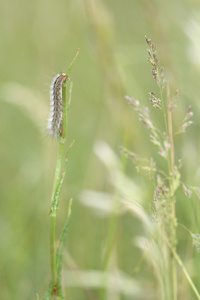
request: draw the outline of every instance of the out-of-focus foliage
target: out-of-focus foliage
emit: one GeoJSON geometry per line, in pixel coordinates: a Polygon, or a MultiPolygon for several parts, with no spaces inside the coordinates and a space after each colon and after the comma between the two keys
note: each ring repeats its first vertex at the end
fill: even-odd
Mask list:
{"type": "MultiPolygon", "coordinates": [[[[200,118],[199,86],[200,70],[200,5],[199,1],[177,0],[164,1],[152,0],[128,1],[104,0],[61,0],[19,1],[9,0],[0,2],[0,142],[0,273],[0,298],[6,300],[36,299],[36,293],[43,295],[49,281],[49,245],[48,247],[50,197],[57,154],[57,142],[49,138],[45,130],[49,107],[49,85],[54,73],[65,72],[75,53],[80,47],[80,53],[72,71],[73,91],[68,123],[68,133],[69,145],[74,138],[75,143],[69,157],[67,177],[63,189],[58,217],[58,233],[63,226],[67,211],[67,205],[70,198],[74,198],[64,265],[64,283],[68,299],[100,299],[103,293],[100,289],[105,283],[96,283],[108,277],[108,286],[112,286],[107,299],[133,299],[133,294],[136,289],[137,299],[147,299],[136,280],[141,279],[150,299],[155,299],[155,280],[152,276],[153,271],[144,262],[139,249],[133,242],[136,236],[141,236],[144,230],[143,223],[130,213],[114,213],[114,220],[117,224],[117,231],[113,242],[109,274],[101,279],[94,277],[101,275],[104,262],[109,225],[112,219],[108,210],[112,211],[113,182],[108,181],[107,172],[99,161],[94,152],[94,146],[98,140],[106,141],[120,158],[119,146],[123,145],[144,157],[153,157],[157,150],[149,141],[148,134],[124,98],[126,94],[133,96],[149,108],[155,122],[159,123],[159,117],[149,104],[149,93],[156,90],[147,59],[145,34],[155,42],[159,50],[159,58],[169,79],[172,93],[179,89],[178,108],[173,111],[174,119],[174,129],[178,131],[189,105],[192,106],[194,124],[187,129],[185,134],[177,136],[175,140],[176,160],[181,158],[183,162],[182,179],[190,185],[200,185],[200,140],[199,136],[200,118]],[[83,194],[82,190],[99,190],[98,194],[83,194]],[[127,293],[118,285],[116,276],[127,288],[127,293]],[[89,284],[89,274],[93,274],[95,284],[89,284]],[[103,200],[95,205],[96,196],[103,200]],[[100,212],[95,214],[88,205],[100,212]],[[116,290],[113,286],[112,280],[116,281],[116,290]],[[78,282],[73,281],[74,273],[78,282]],[[85,276],[86,284],[81,280],[85,276]],[[89,273],[96,270],[100,273],[89,273]],[[131,279],[133,284],[130,289],[131,279]]],[[[138,196],[138,200],[147,214],[150,209],[153,191],[150,181],[138,175],[133,164],[122,161],[123,168],[113,180],[119,180],[118,188],[138,196]]],[[[199,234],[199,204],[194,195],[187,199],[181,189],[177,193],[177,213],[178,221],[184,224],[195,234],[199,234]]],[[[178,231],[178,252],[183,258],[199,290],[200,286],[199,267],[200,269],[199,254],[193,249],[191,236],[179,226],[178,231]]],[[[179,286],[180,300],[195,299],[179,270],[181,282],[179,286]]],[[[144,244],[138,239],[139,247],[144,244]]]]}

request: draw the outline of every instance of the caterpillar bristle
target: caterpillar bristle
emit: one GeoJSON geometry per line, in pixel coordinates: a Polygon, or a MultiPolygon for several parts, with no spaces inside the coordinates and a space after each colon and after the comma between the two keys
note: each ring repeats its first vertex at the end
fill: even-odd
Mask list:
{"type": "Polygon", "coordinates": [[[62,89],[62,86],[67,77],[68,76],[64,73],[60,73],[55,76],[54,77],[51,83],[50,88],[50,112],[48,120],[47,129],[50,135],[54,137],[58,135],[62,119],[63,109],[62,89]]]}

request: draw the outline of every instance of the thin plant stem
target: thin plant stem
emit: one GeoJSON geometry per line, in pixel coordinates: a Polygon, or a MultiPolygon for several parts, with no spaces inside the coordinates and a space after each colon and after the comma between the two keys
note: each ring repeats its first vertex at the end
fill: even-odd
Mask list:
{"type": "Polygon", "coordinates": [[[172,113],[170,107],[170,95],[169,82],[167,85],[167,105],[168,121],[168,130],[169,134],[170,150],[170,156],[171,168],[171,172],[175,171],[174,170],[174,148],[173,135],[172,118],[172,113]]]}
{"type": "MultiPolygon", "coordinates": [[[[51,277],[52,287],[56,285],[57,280],[56,263],[55,243],[55,237],[56,217],[56,208],[50,215],[50,257],[51,273],[51,277]]],[[[61,173],[62,165],[63,151],[64,145],[63,141],[60,141],[59,144],[59,152],[57,161],[55,174],[53,188],[52,192],[51,203],[53,203],[55,195],[56,189],[59,183],[61,173]]]]}
{"type": "MultiPolygon", "coordinates": [[[[66,90],[67,83],[67,79],[63,84],[62,92],[63,98],[64,99],[66,100],[64,101],[63,102],[63,118],[62,127],[63,125],[62,133],[62,137],[63,141],[61,139],[60,144],[61,142],[62,141],[63,143],[61,144],[64,144],[66,138],[67,126],[67,105],[66,101],[67,95],[67,88],[66,90]]],[[[71,93],[70,94],[71,96],[71,93]]]]}
{"type": "MultiPolygon", "coordinates": [[[[167,106],[168,124],[168,128],[170,147],[170,170],[171,176],[169,176],[170,180],[170,193],[173,198],[173,194],[174,196],[173,180],[174,162],[174,149],[173,134],[172,117],[172,113],[170,107],[170,94],[169,83],[167,83],[167,106]]],[[[174,251],[176,251],[176,234],[175,221],[176,217],[175,206],[175,202],[172,198],[171,205],[171,218],[172,216],[171,225],[171,231],[173,243],[174,251]]],[[[177,300],[177,278],[176,265],[175,258],[173,255],[172,260],[172,272],[173,292],[173,300],[177,300]]]]}
{"type": "MultiPolygon", "coordinates": [[[[50,255],[51,273],[52,287],[56,286],[57,280],[56,261],[55,241],[55,237],[56,219],[56,213],[57,209],[55,206],[55,209],[51,212],[50,217],[50,255]]],[[[56,189],[59,183],[62,169],[63,154],[65,139],[61,138],[60,137],[59,144],[59,152],[57,161],[55,174],[53,187],[52,194],[51,203],[53,203],[56,191],[56,189]]],[[[65,90],[64,96],[65,94],[65,98],[62,99],[66,99],[66,85],[65,85],[63,89],[64,90],[65,90]]],[[[67,100],[63,101],[63,102],[67,102],[65,101],[67,100]]]]}
{"type": "MultiPolygon", "coordinates": [[[[159,83],[160,94],[161,98],[161,102],[163,114],[164,117],[165,129],[167,136],[169,135],[168,119],[167,116],[165,106],[163,95],[163,85],[162,87],[161,83],[159,83]]],[[[171,171],[170,164],[170,159],[168,154],[167,164],[168,162],[168,168],[169,176],[171,171]]]]}
{"type": "MultiPolygon", "coordinates": [[[[172,120],[172,116],[170,108],[170,98],[169,85],[167,82],[167,114],[166,112],[164,100],[163,95],[163,87],[159,80],[159,88],[160,92],[162,109],[164,118],[165,128],[167,136],[169,136],[170,150],[170,154],[169,152],[167,161],[168,167],[169,179],[170,193],[172,197],[174,193],[173,188],[172,176],[169,174],[173,174],[174,166],[174,152],[173,133],[172,120]]],[[[177,283],[176,266],[175,261],[173,256],[171,261],[172,267],[172,284],[173,300],[177,300],[177,283]]],[[[175,219],[175,204],[173,198],[171,202],[172,221],[173,220],[175,219]]],[[[171,226],[170,230],[172,237],[172,238],[175,242],[175,235],[176,237],[174,225],[171,220],[171,226]]]]}
{"type": "MultiPolygon", "coordinates": [[[[109,264],[110,257],[113,249],[114,243],[115,245],[116,232],[118,220],[118,213],[115,213],[119,211],[119,206],[117,202],[114,203],[114,208],[115,212],[113,212],[113,213],[110,220],[107,238],[106,247],[104,256],[103,261],[103,268],[104,274],[102,279],[102,283],[103,287],[107,287],[106,286],[107,278],[107,271],[109,264]]],[[[106,289],[104,288],[100,291],[100,299],[102,300],[106,299],[106,289]]]]}
{"type": "MultiPolygon", "coordinates": [[[[55,240],[56,217],[56,212],[57,208],[55,206],[55,209],[51,212],[50,217],[50,254],[51,272],[52,284],[53,288],[56,285],[57,281],[56,261],[55,240]]],[[[63,138],[63,135],[61,139],[61,137],[58,138],[59,142],[59,150],[55,174],[53,187],[52,194],[51,203],[53,203],[56,191],[56,189],[59,183],[62,169],[63,154],[65,139],[65,135],[63,138]]],[[[67,122],[66,117],[67,119],[67,113],[65,113],[66,103],[66,84],[67,83],[63,84],[62,92],[63,98],[63,123],[65,123],[65,127],[67,122]]],[[[66,134],[66,129],[61,132],[66,134]]]]}
{"type": "Polygon", "coordinates": [[[64,145],[64,141],[60,139],[59,144],[58,156],[57,160],[55,173],[53,187],[52,192],[51,203],[52,203],[54,198],[56,189],[59,182],[62,168],[63,151],[64,145]]]}
{"type": "Polygon", "coordinates": [[[52,286],[55,286],[57,281],[56,263],[55,248],[55,230],[56,216],[52,215],[50,218],[50,255],[51,273],[51,280],[52,286]]]}
{"type": "Polygon", "coordinates": [[[188,282],[197,298],[198,299],[200,300],[200,295],[196,287],[183,263],[181,259],[177,253],[174,247],[175,246],[172,246],[167,238],[166,239],[167,243],[173,255],[173,256],[179,265],[185,276],[188,282]]]}
{"type": "Polygon", "coordinates": [[[167,117],[166,112],[165,105],[163,97],[163,88],[159,82],[160,97],[161,95],[161,102],[163,114],[164,118],[165,126],[166,133],[168,130],[167,121],[167,117]]]}
{"type": "Polygon", "coordinates": [[[115,237],[117,224],[118,218],[116,213],[113,213],[112,218],[111,216],[110,223],[108,233],[107,241],[106,245],[106,249],[103,264],[103,269],[105,272],[108,266],[109,260],[113,247],[115,241],[115,237]]]}
{"type": "MultiPolygon", "coordinates": [[[[56,256],[55,238],[56,218],[57,210],[59,201],[60,193],[66,171],[66,163],[67,159],[66,157],[64,163],[64,148],[66,143],[67,121],[67,112],[69,104],[67,106],[67,84],[72,67],[73,64],[79,52],[79,48],[67,71],[66,78],[62,86],[62,104],[63,108],[62,121],[60,127],[60,131],[57,136],[58,140],[58,147],[59,147],[55,173],[53,186],[52,190],[50,214],[50,258],[51,274],[50,291],[50,295],[47,291],[47,296],[54,299],[55,297],[60,299],[59,293],[62,295],[60,280],[61,267],[62,261],[62,253],[59,252],[59,255],[56,256]],[[57,262],[59,256],[59,271],[57,262]],[[58,283],[60,290],[58,292],[58,283]]],[[[61,236],[63,240],[61,244],[63,245],[66,238],[66,233],[68,228],[68,224],[71,211],[71,204],[70,204],[67,222],[65,226],[64,230],[61,236]]],[[[71,101],[72,85],[71,83],[69,94],[69,103],[71,101]]]]}

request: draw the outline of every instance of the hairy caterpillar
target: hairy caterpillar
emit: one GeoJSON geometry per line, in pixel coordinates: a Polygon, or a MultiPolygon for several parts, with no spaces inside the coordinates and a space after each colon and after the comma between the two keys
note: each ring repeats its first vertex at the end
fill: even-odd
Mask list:
{"type": "Polygon", "coordinates": [[[47,129],[52,136],[57,136],[59,131],[62,119],[63,111],[63,107],[62,90],[62,86],[64,82],[68,76],[64,73],[60,73],[55,76],[54,77],[51,83],[50,88],[50,107],[51,105],[48,121],[47,129]]]}

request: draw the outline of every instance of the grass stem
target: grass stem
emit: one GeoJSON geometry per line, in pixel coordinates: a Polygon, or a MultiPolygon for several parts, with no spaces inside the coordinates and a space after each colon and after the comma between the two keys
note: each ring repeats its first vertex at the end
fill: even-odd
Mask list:
{"type": "Polygon", "coordinates": [[[56,216],[52,215],[50,218],[50,255],[51,273],[51,280],[53,288],[55,286],[57,281],[56,264],[55,247],[55,232],[56,216]]]}
{"type": "MultiPolygon", "coordinates": [[[[71,83],[69,94],[69,102],[67,106],[67,83],[69,80],[69,75],[71,71],[73,63],[77,57],[79,50],[78,50],[67,71],[66,78],[62,86],[62,120],[59,131],[57,135],[59,149],[58,151],[58,155],[52,191],[50,213],[50,258],[51,274],[51,278],[50,287],[46,294],[44,299],[58,299],[62,298],[61,278],[62,256],[62,248],[66,239],[68,229],[68,225],[71,212],[71,200],[69,207],[67,221],[63,230],[61,237],[59,249],[56,250],[55,243],[56,216],[58,207],[61,188],[63,183],[66,171],[66,165],[67,157],[64,157],[64,150],[66,142],[67,122],[67,112],[71,99],[72,87],[71,83]]],[[[69,148],[73,147],[71,145],[69,148]]]]}
{"type": "MultiPolygon", "coordinates": [[[[170,193],[172,197],[171,206],[171,235],[173,243],[174,251],[176,251],[176,223],[175,225],[176,220],[175,201],[173,198],[174,193],[173,182],[174,162],[174,148],[173,135],[172,116],[170,100],[170,94],[169,83],[167,83],[167,106],[168,124],[168,128],[170,147],[170,172],[169,176],[170,180],[170,193]]],[[[172,273],[173,293],[173,300],[177,300],[177,278],[176,265],[175,258],[176,257],[172,256],[172,273]]]]}
{"type": "Polygon", "coordinates": [[[172,253],[175,260],[176,260],[184,274],[189,284],[197,298],[198,299],[200,300],[200,295],[196,287],[183,263],[181,259],[174,248],[170,243],[168,239],[166,238],[167,243],[172,253]]]}

